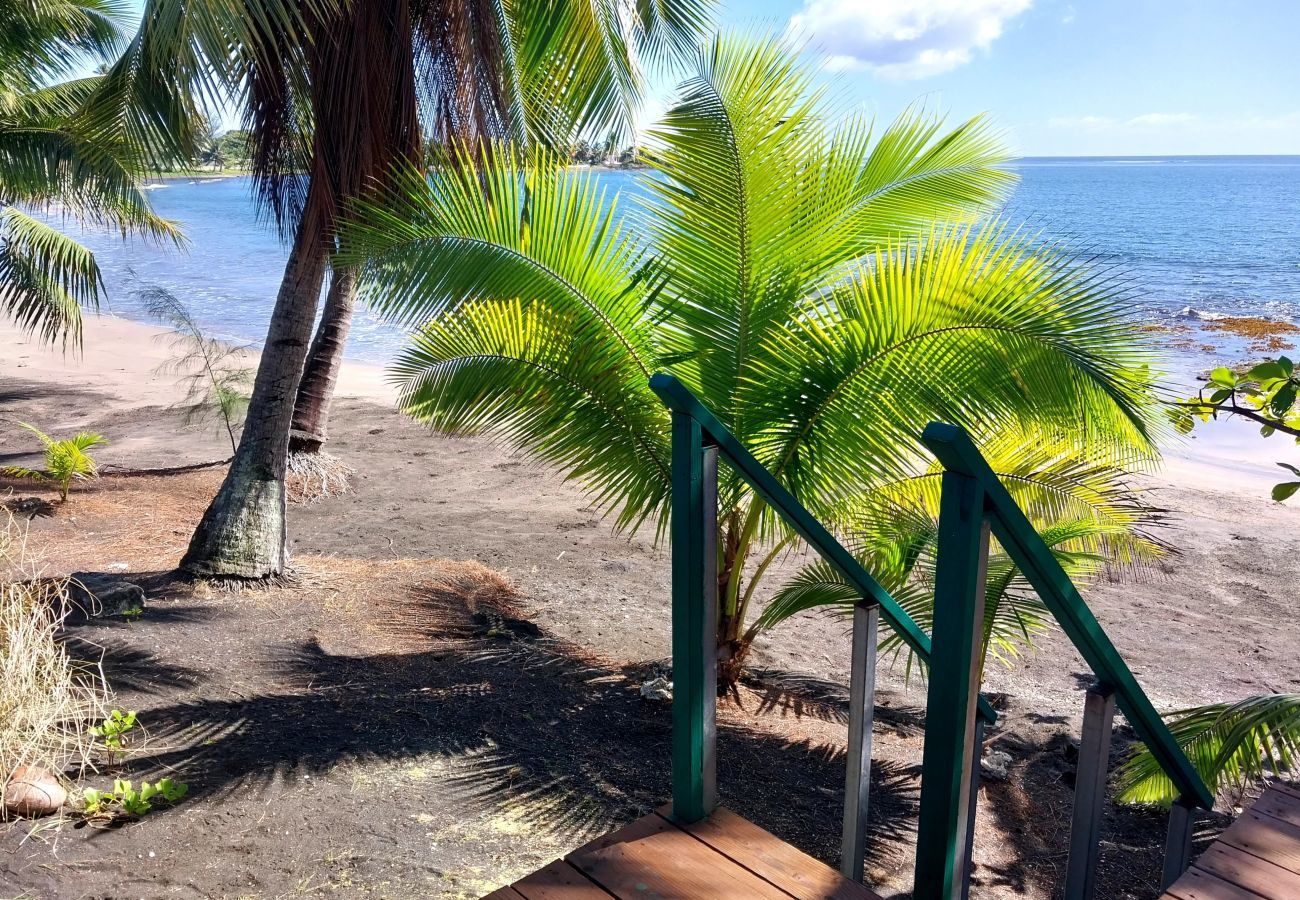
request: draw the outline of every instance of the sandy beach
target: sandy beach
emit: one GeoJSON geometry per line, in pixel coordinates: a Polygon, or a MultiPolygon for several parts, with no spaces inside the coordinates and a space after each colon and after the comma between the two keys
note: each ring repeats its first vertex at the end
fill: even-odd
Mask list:
{"type": "MultiPolygon", "coordinates": [[[[516,578],[539,605],[539,616],[601,651],[640,659],[666,656],[666,553],[643,536],[616,536],[577,486],[486,438],[450,438],[431,434],[395,412],[393,391],[379,366],[347,361],[340,376],[331,446],[381,500],[366,512],[361,492],[336,500],[343,508],[312,507],[312,529],[293,528],[295,540],[331,553],[377,545],[402,555],[477,559],[516,578]],[[591,597],[618,596],[620,609],[604,628],[590,625],[591,610],[573,599],[574,590],[591,597]],[[352,540],[362,528],[371,536],[359,548],[352,540]]],[[[1277,461],[1295,450],[1283,437],[1264,442],[1249,423],[1223,421],[1171,444],[1161,471],[1139,479],[1149,501],[1169,514],[1160,537],[1175,549],[1156,572],[1093,586],[1089,595],[1104,623],[1116,627],[1136,669],[1148,669],[1144,683],[1157,701],[1174,707],[1231,695],[1227,684],[1244,693],[1300,687],[1300,673],[1291,667],[1300,626],[1293,586],[1300,581],[1300,564],[1290,550],[1297,511],[1268,499],[1277,461]],[[1191,659],[1161,652],[1170,645],[1186,649],[1191,659]],[[1223,670],[1224,654],[1243,663],[1223,670]],[[1195,662],[1205,648],[1204,668],[1195,662]]],[[[181,399],[175,377],[158,371],[170,354],[166,329],[104,316],[87,321],[84,350],[76,355],[43,347],[0,322],[0,462],[36,463],[33,441],[14,423],[27,420],[54,434],[89,428],[110,439],[99,455],[107,472],[177,466],[225,459],[230,448],[216,428],[184,426],[173,406],[181,399]]],[[[821,654],[808,655],[794,634],[760,648],[760,664],[833,676],[842,670],[821,654]]],[[[1021,680],[1041,664],[1032,659],[1019,672],[995,673],[993,688],[1021,693],[1038,679],[1021,680]]],[[[1045,699],[1067,682],[1049,659],[1042,669],[1047,682],[1030,690],[1045,699]]],[[[793,631],[824,631],[825,621],[815,615],[791,626],[793,631]]]]}
{"type": "MultiPolygon", "coordinates": [[[[201,789],[201,797],[166,819],[177,847],[139,864],[130,828],[85,845],[64,837],[60,852],[78,864],[119,867],[142,886],[175,876],[179,896],[233,896],[255,882],[247,896],[279,896],[324,858],[345,858],[347,878],[393,879],[393,896],[474,896],[660,801],[666,786],[666,718],[637,695],[637,686],[669,652],[669,554],[647,536],[616,535],[578,487],[487,439],[438,437],[396,413],[381,368],[348,362],[335,403],[331,450],[356,470],[351,493],[291,510],[291,535],[306,587],[296,593],[241,597],[190,593],[165,581],[222,472],[219,467],[167,478],[111,474],[221,460],[230,450],[216,430],[182,427],[174,378],[156,371],[169,355],[163,329],[103,317],[87,321],[83,354],[51,352],[0,324],[0,463],[35,463],[22,420],[56,434],[91,428],[110,439],[100,458],[110,476],[78,490],[66,513],[32,520],[29,540],[50,571],[125,570],[152,587],[150,619],[84,636],[125,659],[150,660],[118,688],[158,731],[159,749],[134,765],[173,767],[201,789]],[[454,617],[429,611],[419,655],[395,640],[378,608],[409,628],[431,571],[477,563],[504,577],[517,593],[497,608],[520,634],[538,634],[549,655],[482,669],[501,653],[476,625],[488,607],[471,602],[454,617]],[[482,699],[448,705],[436,718],[393,722],[364,704],[399,689],[482,699]],[[363,729],[355,754],[315,756],[297,722],[324,715],[345,735],[363,729]],[[519,771],[477,793],[460,768],[484,753],[519,771]],[[544,802],[536,818],[502,819],[505,795],[544,802]],[[574,718],[590,714],[600,741],[538,755],[551,741],[588,740],[574,718]],[[212,845],[211,817],[240,824],[239,838],[212,845]],[[312,810],[335,824],[299,833],[312,810]],[[600,784],[601,798],[556,815],[600,784]],[[201,873],[180,853],[202,846],[201,873]],[[265,841],[247,824],[270,814],[265,841]],[[293,688],[282,709],[263,698],[293,688]],[[429,744],[412,745],[415,727],[429,730],[429,744]],[[217,740],[218,754],[182,749],[217,740]],[[388,804],[372,824],[373,802],[388,804]],[[554,795],[560,783],[584,788],[554,795]]],[[[1293,448],[1228,426],[1174,447],[1162,472],[1141,479],[1151,502],[1168,512],[1161,536],[1175,551],[1154,570],[1092,585],[1086,597],[1157,706],[1166,710],[1264,692],[1300,690],[1295,510],[1267,498],[1274,462],[1293,448]]],[[[811,853],[833,860],[838,849],[837,788],[843,776],[842,695],[849,649],[841,619],[805,614],[758,642],[753,663],[768,675],[723,709],[729,805],[811,853]],[[780,780],[793,766],[807,788],[799,797],[738,795],[744,770],[780,780]]],[[[987,689],[1007,695],[998,744],[1012,751],[1014,777],[982,798],[977,864],[986,897],[1048,896],[1064,861],[1048,849],[1068,825],[1070,752],[1090,674],[1058,634],[1015,668],[990,667],[987,689]]],[[[877,886],[907,883],[922,691],[899,664],[882,670],[877,755],[882,820],[872,879],[877,886]]],[[[1107,815],[1118,844],[1102,858],[1118,884],[1154,883],[1162,825],[1159,815],[1113,808],[1107,815]]],[[[41,852],[11,847],[0,880],[50,897],[81,896],[41,868],[41,852]]]]}

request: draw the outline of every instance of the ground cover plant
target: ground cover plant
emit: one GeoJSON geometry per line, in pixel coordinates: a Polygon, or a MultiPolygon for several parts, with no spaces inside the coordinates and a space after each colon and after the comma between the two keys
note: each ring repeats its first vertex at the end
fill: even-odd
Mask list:
{"type": "MultiPolygon", "coordinates": [[[[708,44],[664,117],[647,135],[646,201],[624,215],[627,199],[599,195],[589,175],[567,169],[567,159],[502,149],[429,179],[414,170],[380,198],[360,204],[343,238],[345,255],[363,264],[366,294],[377,311],[417,332],[392,369],[406,412],[445,432],[498,434],[582,481],[622,529],[664,532],[670,487],[668,416],[646,385],[655,370],[676,374],[808,508],[871,552],[883,505],[919,525],[895,586],[911,585],[930,533],[937,480],[918,433],[933,418],[962,424],[972,432],[1076,569],[1095,567],[1104,555],[1135,559],[1156,548],[1140,534],[1148,513],[1125,488],[1124,471],[1152,459],[1158,423],[1148,345],[1123,319],[1124,291],[1111,280],[998,221],[973,224],[1003,200],[1012,183],[1001,142],[979,118],[945,131],[941,121],[914,110],[881,130],[861,116],[836,117],[789,45],[731,35],[708,44]]],[[[765,504],[727,471],[720,486],[719,637],[725,683],[734,683],[756,635],[798,609],[839,599],[792,586],[762,617],[752,611],[766,572],[794,541],[765,504]]],[[[990,644],[1005,647],[1016,632],[1031,633],[1026,600],[996,605],[990,644]]],[[[1010,596],[1014,572],[999,581],[1010,596]]]]}
{"type": "Polygon", "coordinates": [[[66,503],[73,482],[91,480],[98,475],[98,465],[89,451],[108,442],[105,438],[93,432],[80,432],[71,438],[55,439],[29,424],[20,423],[22,427],[36,436],[43,446],[44,468],[38,469],[11,466],[0,469],[0,473],[9,477],[53,483],[59,493],[60,501],[66,503]]]}

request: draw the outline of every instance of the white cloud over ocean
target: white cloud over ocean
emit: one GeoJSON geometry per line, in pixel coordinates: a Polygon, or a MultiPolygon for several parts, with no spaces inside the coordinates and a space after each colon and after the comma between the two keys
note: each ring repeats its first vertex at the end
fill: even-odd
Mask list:
{"type": "Polygon", "coordinates": [[[968,63],[977,51],[985,50],[1002,35],[1008,22],[1028,9],[1034,0],[911,0],[905,3],[894,0],[804,0],[804,6],[791,20],[791,29],[808,38],[829,56],[829,65],[836,69],[868,69],[883,76],[900,80],[922,78],[948,71],[968,63]]]}

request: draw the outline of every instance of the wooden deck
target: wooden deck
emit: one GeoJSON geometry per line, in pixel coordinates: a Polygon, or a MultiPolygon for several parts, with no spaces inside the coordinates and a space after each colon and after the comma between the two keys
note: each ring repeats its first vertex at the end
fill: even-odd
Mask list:
{"type": "Polygon", "coordinates": [[[511,886],[497,890],[483,900],[600,900],[655,897],[664,900],[791,900],[881,900],[874,893],[735,814],[720,808],[704,821],[681,828],[659,813],[651,814],[611,834],[594,841],[511,886]]]}
{"type": "Polygon", "coordinates": [[[1300,789],[1274,785],[1222,835],[1165,894],[1163,900],[1297,900],[1300,896],[1300,789]]]}

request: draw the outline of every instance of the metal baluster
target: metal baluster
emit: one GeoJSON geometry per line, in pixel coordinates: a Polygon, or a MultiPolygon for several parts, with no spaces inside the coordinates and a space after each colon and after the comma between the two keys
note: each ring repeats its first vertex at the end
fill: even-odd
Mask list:
{"type": "Polygon", "coordinates": [[[989,535],[989,527],[984,511],[984,494],[976,478],[948,470],[943,476],[938,534],[933,634],[928,692],[914,889],[914,900],[954,900],[963,896],[970,866],[967,838],[971,825],[971,797],[982,642],[989,535]]]}
{"type": "Polygon", "coordinates": [[[672,640],[674,690],[672,711],[673,817],[688,824],[706,817],[716,805],[717,581],[717,447],[706,445],[701,425],[688,415],[674,412],[672,420],[672,640]]]}
{"type": "Polygon", "coordinates": [[[1162,869],[1162,890],[1168,888],[1185,873],[1191,863],[1191,852],[1195,813],[1195,802],[1181,797],[1171,806],[1167,838],[1162,869]]]}
{"type": "Polygon", "coordinates": [[[848,745],[842,846],[841,871],[844,876],[861,884],[863,880],[872,750],[872,737],[879,605],[863,599],[855,608],[853,617],[852,654],[850,681],[848,745]]]}
{"type": "Polygon", "coordinates": [[[1098,682],[1086,692],[1082,732],[1076,775],[1075,794],[1070,837],[1070,846],[1065,885],[1065,900],[1090,900],[1094,896],[1112,731],[1115,702],[1114,689],[1098,682]]]}

